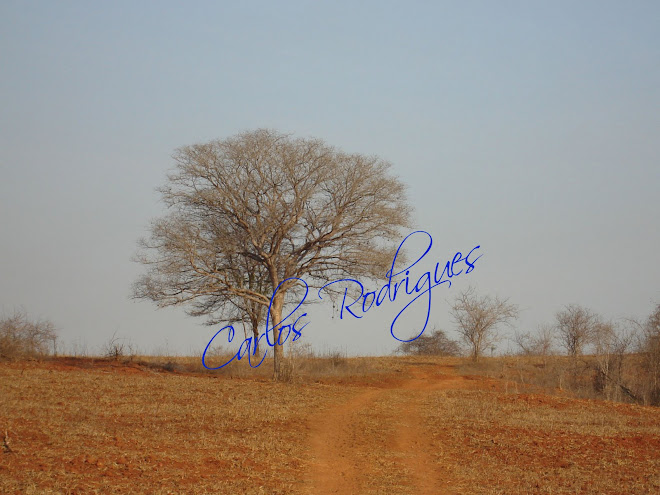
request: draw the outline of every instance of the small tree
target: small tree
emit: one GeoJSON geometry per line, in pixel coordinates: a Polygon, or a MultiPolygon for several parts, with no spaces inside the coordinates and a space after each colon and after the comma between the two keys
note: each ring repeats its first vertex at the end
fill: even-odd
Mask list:
{"type": "Polygon", "coordinates": [[[488,296],[477,296],[473,288],[469,288],[459,294],[451,307],[450,312],[457,325],[458,331],[465,344],[469,347],[472,358],[477,361],[481,354],[498,339],[495,332],[499,324],[510,324],[511,320],[517,319],[519,311],[516,305],[508,303],[508,299],[492,298],[488,296]]]}
{"type": "Polygon", "coordinates": [[[564,310],[560,311],[556,314],[558,337],[560,343],[566,350],[568,355],[574,358],[583,353],[584,346],[592,339],[596,326],[599,322],[598,316],[587,309],[577,305],[567,305],[564,310]]]}
{"type": "Polygon", "coordinates": [[[639,349],[642,356],[642,365],[646,375],[644,379],[645,382],[643,386],[645,390],[646,402],[653,405],[660,405],[660,302],[644,323],[640,326],[642,330],[642,335],[639,349]]]}
{"type": "Polygon", "coordinates": [[[51,353],[56,354],[56,342],[57,337],[55,325],[50,321],[46,320],[32,321],[24,311],[17,311],[12,316],[0,320],[0,358],[10,359],[37,356],[51,353]]]}
{"type": "Polygon", "coordinates": [[[396,352],[403,354],[414,355],[427,355],[450,356],[455,356],[460,354],[460,350],[457,342],[452,340],[447,337],[444,331],[437,329],[428,334],[423,334],[413,341],[404,342],[397,348],[396,352]]]}
{"type": "Polygon", "coordinates": [[[627,353],[631,346],[634,336],[632,330],[623,328],[612,322],[597,322],[593,328],[591,337],[595,353],[594,365],[596,373],[594,380],[594,388],[609,400],[621,400],[621,392],[636,402],[639,402],[639,398],[624,381],[624,364],[627,353]]]}
{"type": "Polygon", "coordinates": [[[537,332],[533,334],[529,332],[516,332],[514,336],[514,341],[523,355],[534,356],[539,356],[543,358],[543,364],[546,365],[546,359],[552,352],[554,335],[552,327],[548,325],[540,325],[537,332]]]}

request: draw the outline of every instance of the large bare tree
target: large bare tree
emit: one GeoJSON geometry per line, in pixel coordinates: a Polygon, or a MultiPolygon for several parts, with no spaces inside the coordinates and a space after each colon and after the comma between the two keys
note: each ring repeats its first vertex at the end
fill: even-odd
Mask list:
{"type": "Polygon", "coordinates": [[[390,173],[390,164],[378,157],[345,153],[317,139],[297,138],[270,130],[260,129],[225,139],[179,148],[174,155],[176,167],[160,191],[169,213],[152,223],[150,237],[142,241],[139,259],[148,270],[135,284],[135,297],[151,299],[161,306],[189,304],[191,314],[215,314],[217,321],[237,321],[239,313],[247,308],[271,309],[267,331],[273,330],[274,377],[279,378],[282,349],[278,342],[286,294],[300,289],[300,278],[313,287],[341,277],[385,278],[396,247],[391,244],[410,223],[410,209],[402,182],[390,173]]]}
{"type": "Polygon", "coordinates": [[[488,296],[478,296],[473,288],[468,288],[458,295],[451,307],[450,312],[457,325],[457,329],[464,343],[469,347],[471,356],[474,360],[478,359],[489,346],[493,344],[496,339],[495,332],[499,324],[509,324],[512,320],[517,318],[519,313],[517,306],[509,303],[508,299],[492,298],[488,296]]]}

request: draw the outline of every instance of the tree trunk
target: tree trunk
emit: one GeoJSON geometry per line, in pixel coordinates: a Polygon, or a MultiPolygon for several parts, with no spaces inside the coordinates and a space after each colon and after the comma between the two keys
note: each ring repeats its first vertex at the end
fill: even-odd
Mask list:
{"type": "Polygon", "coordinates": [[[253,352],[255,357],[259,358],[260,357],[259,346],[259,330],[258,326],[253,326],[253,336],[254,348],[253,352]]]}
{"type": "Polygon", "coordinates": [[[260,358],[259,339],[259,328],[261,321],[259,315],[256,311],[254,307],[251,307],[249,314],[250,321],[252,328],[254,348],[253,352],[255,357],[260,358]]]}
{"type": "Polygon", "coordinates": [[[473,339],[472,344],[473,347],[472,352],[472,360],[476,362],[477,360],[478,362],[481,352],[481,339],[479,335],[477,333],[477,336],[473,339]]]}
{"type": "Polygon", "coordinates": [[[279,381],[281,376],[282,346],[278,344],[281,330],[279,324],[281,322],[283,303],[283,294],[277,293],[273,299],[270,310],[271,322],[271,327],[274,328],[273,333],[274,372],[273,377],[275,381],[279,381]]]}

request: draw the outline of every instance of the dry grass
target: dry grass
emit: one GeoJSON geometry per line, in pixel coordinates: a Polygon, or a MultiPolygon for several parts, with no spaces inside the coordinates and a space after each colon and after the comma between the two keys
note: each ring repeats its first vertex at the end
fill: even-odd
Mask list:
{"type": "Polygon", "coordinates": [[[323,406],[327,401],[343,397],[347,392],[318,384],[297,385],[216,378],[212,376],[165,374],[141,371],[135,368],[61,369],[33,363],[27,366],[7,365],[0,366],[0,426],[8,429],[15,454],[4,454],[0,459],[0,493],[44,494],[49,493],[233,493],[292,493],[300,481],[305,459],[305,421],[309,413],[323,406]]]}
{"type": "Polygon", "coordinates": [[[515,394],[504,380],[453,375],[460,359],[392,357],[306,360],[298,362],[298,377],[290,383],[272,383],[265,363],[263,375],[241,378],[249,369],[220,374],[192,371],[198,358],[171,358],[169,367],[159,359],[136,358],[131,362],[61,359],[56,361],[0,363],[0,433],[6,430],[10,448],[0,452],[0,493],[14,494],[169,494],[320,494],[309,475],[320,454],[313,447],[314,424],[324,426],[327,411],[338,411],[351,402],[354,408],[338,417],[344,422],[341,448],[351,449],[356,479],[364,489],[345,493],[413,494],[416,464],[429,464],[443,481],[444,490],[436,493],[545,493],[659,493],[660,484],[660,410],[648,407],[556,397],[537,393],[515,394]],[[402,387],[417,369],[426,373],[416,381],[429,388],[402,387]],[[441,377],[450,388],[436,389],[441,377]]]}
{"type": "Polygon", "coordinates": [[[452,487],[455,493],[496,494],[562,494],[566,493],[631,494],[660,493],[660,411],[645,407],[571,399],[535,394],[503,394],[499,391],[451,391],[433,392],[426,402],[424,420],[432,434],[438,465],[452,475],[452,487]]]}
{"type": "Polygon", "coordinates": [[[597,376],[597,357],[589,355],[582,356],[574,360],[566,356],[513,356],[490,358],[483,358],[477,362],[465,359],[460,366],[461,373],[485,376],[505,381],[514,390],[542,391],[549,394],[588,399],[602,399],[628,403],[645,403],[645,376],[641,367],[640,356],[628,353],[625,357],[625,364],[620,381],[636,395],[636,399],[627,394],[622,388],[610,381],[605,391],[598,387],[597,376]]]}
{"type": "MultiPolygon", "coordinates": [[[[321,380],[379,375],[391,372],[394,366],[390,358],[356,357],[348,357],[337,351],[331,351],[323,354],[307,353],[289,354],[283,359],[281,382],[308,383],[321,380]]],[[[251,367],[246,357],[241,360],[233,360],[225,367],[215,370],[209,370],[202,365],[201,356],[190,357],[174,356],[131,356],[116,360],[104,358],[91,359],[94,363],[115,363],[160,372],[204,374],[229,378],[245,378],[271,380],[273,373],[273,362],[271,357],[266,357],[260,366],[251,367]]],[[[220,354],[206,359],[206,363],[210,368],[226,363],[233,357],[229,354],[220,354]]],[[[81,367],[90,366],[90,359],[69,359],[73,362],[77,362],[81,367]]],[[[254,358],[253,365],[260,361],[254,358]]]]}

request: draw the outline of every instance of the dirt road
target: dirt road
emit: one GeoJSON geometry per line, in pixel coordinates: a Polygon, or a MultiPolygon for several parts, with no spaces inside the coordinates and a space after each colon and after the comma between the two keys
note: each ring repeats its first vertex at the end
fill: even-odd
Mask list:
{"type": "Polygon", "coordinates": [[[407,493],[424,495],[452,493],[447,486],[447,473],[442,472],[433,461],[434,448],[426,431],[420,413],[424,399],[428,396],[429,391],[464,387],[465,379],[455,374],[452,368],[436,366],[416,366],[406,370],[405,375],[411,378],[393,383],[387,388],[366,387],[360,390],[354,398],[319,414],[312,423],[311,444],[314,458],[309,481],[309,493],[314,495],[369,493],[385,493],[395,488],[397,493],[407,493]]]}

